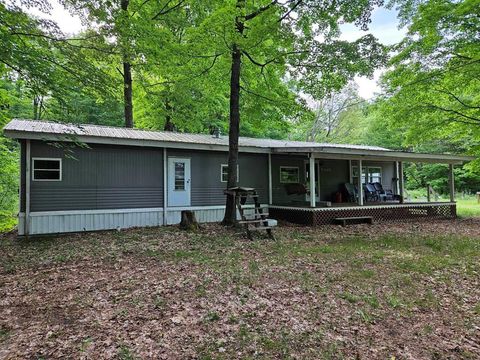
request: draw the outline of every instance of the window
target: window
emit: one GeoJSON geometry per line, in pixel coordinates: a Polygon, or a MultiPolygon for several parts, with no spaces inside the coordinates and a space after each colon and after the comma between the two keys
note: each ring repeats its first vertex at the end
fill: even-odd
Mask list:
{"type": "MultiPolygon", "coordinates": [[[[228,165],[226,164],[221,164],[221,182],[228,182],[228,165]]],[[[237,182],[239,182],[239,166],[237,163],[237,182]]]]}
{"type": "Polygon", "coordinates": [[[175,162],[174,165],[175,178],[174,179],[174,190],[181,191],[181,190],[185,190],[185,163],[183,162],[175,162]]]}
{"type": "MultiPolygon", "coordinates": [[[[377,166],[373,166],[369,167],[370,166],[363,167],[362,165],[362,184],[366,183],[366,178],[368,179],[368,183],[372,183],[377,182],[382,183],[382,168],[377,166]]],[[[357,184],[359,175],[358,172],[358,166],[352,166],[352,180],[354,184],[357,184]]]]}
{"type": "Polygon", "coordinates": [[[382,183],[382,168],[380,167],[368,167],[368,179],[369,183],[376,183],[374,182],[382,183]]]}
{"type": "Polygon", "coordinates": [[[283,183],[299,183],[299,167],[282,167],[281,165],[280,170],[280,182],[283,183]]]}
{"type": "Polygon", "coordinates": [[[57,158],[32,158],[32,169],[33,167],[32,176],[34,181],[62,181],[62,160],[57,158]]]}

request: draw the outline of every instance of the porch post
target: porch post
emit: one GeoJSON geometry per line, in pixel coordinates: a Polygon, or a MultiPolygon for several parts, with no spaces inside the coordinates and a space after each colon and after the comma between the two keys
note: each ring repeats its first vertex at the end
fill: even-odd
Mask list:
{"type": "Polygon", "coordinates": [[[315,208],[316,204],[315,183],[316,183],[315,174],[315,157],[313,153],[310,154],[309,163],[309,171],[310,177],[309,181],[310,191],[310,206],[315,208]]]}
{"type": "Polygon", "coordinates": [[[268,193],[268,197],[269,205],[271,205],[273,201],[272,188],[272,170],[271,157],[271,153],[268,153],[268,193]]]}
{"type": "Polygon", "coordinates": [[[398,175],[399,181],[399,196],[400,194],[402,203],[404,200],[404,172],[403,163],[401,160],[399,163],[399,177],[398,175]]]}
{"type": "Polygon", "coordinates": [[[395,183],[394,194],[398,195],[400,194],[399,183],[399,163],[400,162],[396,161],[394,163],[394,176],[396,179],[395,183]]]}
{"type": "Polygon", "coordinates": [[[349,183],[353,184],[352,164],[352,160],[348,160],[349,174],[349,183]]]}
{"type": "Polygon", "coordinates": [[[455,195],[454,176],[454,166],[453,164],[449,164],[449,180],[450,198],[450,202],[455,202],[455,195]]]}
{"type": "Polygon", "coordinates": [[[364,204],[364,198],[362,179],[362,161],[360,158],[358,161],[358,179],[357,183],[358,193],[358,205],[363,206],[364,204]]]}

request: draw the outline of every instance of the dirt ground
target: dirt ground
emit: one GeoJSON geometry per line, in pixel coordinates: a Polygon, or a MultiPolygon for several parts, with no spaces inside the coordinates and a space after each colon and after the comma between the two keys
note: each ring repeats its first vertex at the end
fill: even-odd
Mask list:
{"type": "Polygon", "coordinates": [[[243,233],[212,224],[195,233],[184,232],[174,227],[139,229],[17,240],[12,233],[0,238],[0,359],[41,359],[64,358],[97,359],[273,358],[322,359],[479,359],[480,353],[480,218],[444,221],[322,227],[314,228],[282,225],[275,231],[277,241],[260,237],[254,241],[245,240],[243,233]]]}

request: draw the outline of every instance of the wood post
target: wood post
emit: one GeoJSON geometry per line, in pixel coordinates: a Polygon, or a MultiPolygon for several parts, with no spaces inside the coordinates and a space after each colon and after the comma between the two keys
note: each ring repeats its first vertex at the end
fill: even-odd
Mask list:
{"type": "Polygon", "coordinates": [[[396,179],[395,182],[395,186],[393,190],[395,195],[399,195],[400,194],[399,183],[399,163],[400,162],[396,161],[394,163],[394,178],[396,179]]]}
{"type": "Polygon", "coordinates": [[[358,177],[357,181],[358,193],[358,205],[363,206],[364,204],[363,184],[362,183],[362,161],[360,158],[358,161],[358,177]]]}
{"type": "Polygon", "coordinates": [[[309,181],[310,191],[310,204],[311,208],[316,206],[316,201],[315,186],[316,182],[315,175],[315,157],[313,153],[310,154],[309,165],[309,171],[310,177],[309,181]]]}
{"type": "Polygon", "coordinates": [[[455,202],[455,195],[454,176],[454,166],[453,164],[449,164],[449,182],[450,196],[450,200],[451,202],[455,202]]]}
{"type": "Polygon", "coordinates": [[[399,163],[399,177],[398,175],[399,183],[399,194],[401,198],[401,202],[403,203],[405,199],[404,198],[404,170],[403,163],[401,160],[399,163]]]}
{"type": "Polygon", "coordinates": [[[352,166],[352,160],[348,160],[349,174],[349,183],[351,183],[352,185],[353,181],[352,166]]]}
{"type": "Polygon", "coordinates": [[[268,156],[268,189],[269,193],[268,194],[269,204],[271,205],[273,202],[272,183],[272,168],[271,157],[271,153],[269,153],[268,156]]]}

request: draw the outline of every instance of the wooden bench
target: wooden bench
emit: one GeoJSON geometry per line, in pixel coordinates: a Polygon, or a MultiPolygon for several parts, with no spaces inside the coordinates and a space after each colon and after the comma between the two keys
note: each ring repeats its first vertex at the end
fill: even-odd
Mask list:
{"type": "Polygon", "coordinates": [[[373,218],[368,216],[365,216],[361,217],[349,217],[335,218],[334,221],[335,223],[340,224],[343,226],[346,226],[348,221],[348,223],[365,223],[372,224],[373,222],[373,218]]]}

